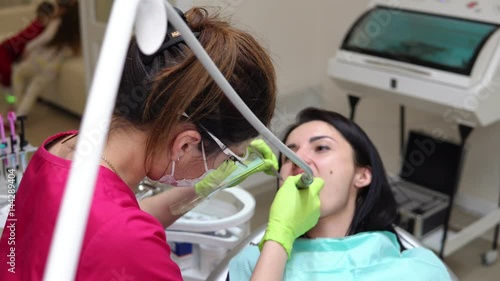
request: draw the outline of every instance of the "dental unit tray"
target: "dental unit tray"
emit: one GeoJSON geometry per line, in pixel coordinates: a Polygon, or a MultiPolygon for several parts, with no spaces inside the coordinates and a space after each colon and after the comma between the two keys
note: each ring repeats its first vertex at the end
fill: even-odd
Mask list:
{"type": "Polygon", "coordinates": [[[172,252],[173,259],[179,264],[184,281],[201,281],[206,279],[210,273],[226,255],[230,250],[240,244],[250,233],[250,220],[254,214],[255,206],[255,201],[252,195],[245,190],[239,187],[228,188],[213,195],[210,200],[205,201],[179,219],[172,225],[166,229],[167,240],[173,249],[177,243],[190,243],[190,252],[182,256],[177,256],[172,252]]]}
{"type": "Polygon", "coordinates": [[[248,192],[241,188],[237,187],[222,190],[208,200],[199,205],[179,219],[166,230],[169,242],[184,242],[204,244],[229,248],[235,246],[240,239],[242,235],[248,234],[247,229],[238,230],[234,228],[247,224],[254,214],[255,206],[255,200],[248,192]],[[231,235],[226,234],[231,233],[231,235]]]}

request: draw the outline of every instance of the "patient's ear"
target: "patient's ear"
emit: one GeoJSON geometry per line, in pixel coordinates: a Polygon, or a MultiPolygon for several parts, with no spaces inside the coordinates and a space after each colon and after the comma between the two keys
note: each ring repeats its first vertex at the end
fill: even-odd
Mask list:
{"type": "Polygon", "coordinates": [[[372,172],[370,168],[368,167],[358,167],[357,166],[356,171],[354,178],[354,186],[358,188],[362,188],[367,186],[371,183],[372,177],[372,172]]]}

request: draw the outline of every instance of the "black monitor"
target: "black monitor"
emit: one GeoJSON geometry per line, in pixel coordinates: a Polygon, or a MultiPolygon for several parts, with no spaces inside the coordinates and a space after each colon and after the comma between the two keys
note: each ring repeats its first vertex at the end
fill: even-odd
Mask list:
{"type": "Polygon", "coordinates": [[[438,139],[420,132],[410,131],[405,150],[400,173],[400,178],[404,180],[430,189],[444,194],[451,195],[455,192],[456,184],[459,179],[461,170],[461,162],[463,154],[463,147],[458,144],[438,139]]]}

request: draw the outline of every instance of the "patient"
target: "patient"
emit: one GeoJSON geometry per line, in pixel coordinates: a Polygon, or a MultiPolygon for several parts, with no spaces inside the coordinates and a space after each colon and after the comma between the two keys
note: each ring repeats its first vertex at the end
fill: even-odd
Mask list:
{"type": "Polygon", "coordinates": [[[60,17],[52,21],[42,33],[25,47],[26,58],[13,68],[12,81],[12,89],[16,102],[15,107],[16,115],[19,116],[28,114],[35,103],[39,95],[56,80],[63,62],[69,58],[80,53],[80,44],[79,13],[78,2],[75,0],[57,0],[57,8],[60,17]]]}
{"type": "MultiPolygon", "coordinates": [[[[397,215],[396,210],[397,206],[389,185],[381,159],[375,147],[363,130],[356,124],[337,113],[313,108],[308,108],[299,113],[296,124],[290,127],[284,138],[284,143],[311,167],[315,177],[321,177],[326,183],[320,194],[320,218],[315,226],[295,241],[284,271],[284,280],[446,280],[450,280],[446,267],[434,253],[424,248],[404,249],[399,240],[393,227],[397,215]]],[[[236,256],[230,263],[230,281],[249,280],[260,254],[258,246],[249,246],[236,256]]],[[[283,178],[305,172],[284,156],[280,156],[280,173],[283,178]]]]}
{"type": "Polygon", "coordinates": [[[55,9],[53,4],[44,0],[42,3],[38,4],[36,11],[36,18],[32,21],[24,28],[16,34],[6,39],[0,43],[0,84],[4,87],[8,88],[11,86],[12,64],[20,60],[27,44],[32,40],[41,34],[52,17],[55,9]]]}

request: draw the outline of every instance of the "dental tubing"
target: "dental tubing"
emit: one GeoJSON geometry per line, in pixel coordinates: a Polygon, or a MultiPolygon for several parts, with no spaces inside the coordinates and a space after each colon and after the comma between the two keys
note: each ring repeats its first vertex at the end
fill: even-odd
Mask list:
{"type": "Polygon", "coordinates": [[[251,111],[228,82],[214,63],[186,24],[168,1],[165,1],[168,19],[172,24],[181,34],[184,40],[202,64],[207,70],[217,84],[233,104],[254,128],[267,140],[271,143],[296,164],[306,172],[301,176],[301,181],[296,185],[300,188],[307,188],[314,180],[313,174],[311,168],[286,146],[270,131],[269,131],[251,111]]]}

